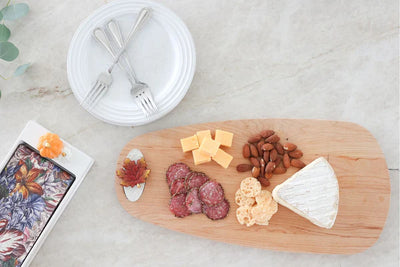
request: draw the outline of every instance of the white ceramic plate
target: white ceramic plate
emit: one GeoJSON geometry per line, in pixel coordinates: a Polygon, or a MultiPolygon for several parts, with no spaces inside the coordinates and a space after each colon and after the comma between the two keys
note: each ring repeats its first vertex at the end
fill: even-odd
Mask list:
{"type": "Polygon", "coordinates": [[[145,116],[130,94],[130,84],[122,70],[117,65],[113,71],[113,83],[105,95],[90,112],[94,116],[108,123],[126,126],[135,126],[149,123],[162,117],[178,105],[185,95],[192,81],[195,69],[196,59],[194,43],[190,33],[182,20],[171,11],[162,5],[150,1],[136,0],[121,0],[112,2],[98,9],[81,24],[74,35],[69,48],[67,63],[67,69],[69,82],[75,96],[80,103],[96,81],[99,74],[105,71],[112,62],[111,56],[97,42],[92,35],[93,28],[105,25],[109,20],[116,19],[126,37],[141,8],[150,6],[152,10],[151,16],[130,43],[127,51],[138,78],[149,85],[156,103],[159,109],[157,113],[149,117],[145,116]]]}

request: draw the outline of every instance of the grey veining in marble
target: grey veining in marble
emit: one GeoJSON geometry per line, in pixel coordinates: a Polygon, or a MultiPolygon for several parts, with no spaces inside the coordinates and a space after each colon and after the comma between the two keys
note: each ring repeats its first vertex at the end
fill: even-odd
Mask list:
{"type": "Polygon", "coordinates": [[[389,0],[375,1],[352,0],[348,1],[229,0],[171,0],[161,1],[185,21],[193,36],[197,52],[197,69],[191,88],[179,106],[164,118],[147,126],[133,128],[108,125],[92,117],[78,105],[69,87],[66,74],[66,56],[70,40],[81,21],[97,8],[109,1],[101,0],[84,0],[54,1],[30,0],[31,13],[22,22],[10,23],[13,33],[11,39],[22,50],[16,64],[0,63],[0,74],[6,74],[19,63],[33,62],[32,68],[22,77],[0,82],[3,97],[0,101],[0,158],[4,157],[27,121],[33,119],[54,131],[95,158],[96,163],[33,261],[32,266],[178,266],[184,263],[188,266],[309,266],[399,266],[399,73],[398,2],[389,0]],[[130,139],[142,133],[181,125],[213,121],[246,118],[312,118],[351,121],[364,126],[375,136],[386,157],[391,178],[392,196],[388,220],[381,236],[375,245],[362,253],[351,255],[318,255],[271,251],[244,247],[216,242],[174,232],[133,218],[120,207],[114,192],[114,169],[119,152],[130,139]]]}

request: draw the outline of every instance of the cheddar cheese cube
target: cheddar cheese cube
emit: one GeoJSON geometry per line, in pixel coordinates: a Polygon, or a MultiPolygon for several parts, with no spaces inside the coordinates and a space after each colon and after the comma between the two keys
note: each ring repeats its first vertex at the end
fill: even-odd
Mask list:
{"type": "Polygon", "coordinates": [[[230,164],[233,158],[233,156],[232,156],[221,149],[218,149],[218,150],[215,156],[212,157],[213,160],[226,169],[230,164]]]}
{"type": "Polygon", "coordinates": [[[199,148],[199,145],[198,140],[196,135],[194,135],[189,137],[181,139],[180,140],[183,152],[191,151],[199,148]]]}
{"type": "Polygon", "coordinates": [[[215,156],[220,145],[220,143],[210,138],[205,138],[201,144],[199,150],[203,153],[212,157],[213,156],[215,156]]]}
{"type": "Polygon", "coordinates": [[[197,131],[196,133],[196,137],[197,135],[199,145],[201,145],[201,144],[205,137],[206,138],[211,138],[209,139],[213,138],[211,136],[211,131],[209,130],[206,130],[202,131],[197,131]]]}
{"type": "Polygon", "coordinates": [[[216,130],[215,139],[217,141],[221,144],[221,146],[231,147],[232,145],[233,135],[234,134],[229,132],[221,130],[216,130]]]}
{"type": "Polygon", "coordinates": [[[211,157],[208,155],[202,152],[198,149],[194,149],[196,150],[192,150],[192,152],[195,166],[196,165],[202,164],[208,162],[212,161],[211,160],[211,157]]]}

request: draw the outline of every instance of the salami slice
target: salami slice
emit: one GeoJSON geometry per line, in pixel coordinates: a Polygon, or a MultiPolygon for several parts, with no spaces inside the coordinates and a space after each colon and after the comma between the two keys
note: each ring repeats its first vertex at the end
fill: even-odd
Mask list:
{"type": "Polygon", "coordinates": [[[186,194],[185,193],[183,194],[178,194],[173,196],[170,201],[169,208],[172,213],[177,217],[184,217],[190,215],[191,213],[187,207],[186,206],[185,202],[186,198],[186,194]]]}
{"type": "Polygon", "coordinates": [[[224,192],[222,187],[218,182],[214,181],[208,181],[200,187],[199,191],[199,195],[201,202],[202,200],[205,204],[210,206],[215,205],[219,203],[224,200],[224,192]]]}
{"type": "Polygon", "coordinates": [[[217,204],[212,206],[204,205],[203,212],[209,219],[216,220],[222,219],[226,217],[229,211],[230,206],[228,201],[225,198],[224,200],[217,204]]]}
{"type": "Polygon", "coordinates": [[[187,191],[186,186],[186,182],[185,178],[180,178],[173,180],[171,185],[170,190],[171,195],[179,194],[188,192],[187,191]]]}
{"type": "Polygon", "coordinates": [[[198,194],[199,192],[198,188],[193,188],[187,193],[186,200],[186,206],[188,209],[190,211],[195,214],[200,213],[202,213],[202,203],[200,199],[198,194]]]}
{"type": "Polygon", "coordinates": [[[168,186],[171,186],[173,180],[180,178],[184,178],[190,171],[190,169],[186,164],[182,163],[176,163],[169,166],[169,167],[166,173],[166,175],[168,186]]]}
{"type": "Polygon", "coordinates": [[[209,181],[209,179],[204,173],[198,172],[190,172],[186,177],[186,178],[188,189],[189,190],[193,188],[199,188],[205,183],[208,181],[209,181]]]}

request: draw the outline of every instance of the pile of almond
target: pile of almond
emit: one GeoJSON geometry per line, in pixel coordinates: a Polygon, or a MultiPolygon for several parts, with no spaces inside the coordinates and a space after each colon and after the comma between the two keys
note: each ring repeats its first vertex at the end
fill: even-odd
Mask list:
{"type": "Polygon", "coordinates": [[[243,157],[249,159],[251,164],[241,164],[237,165],[237,171],[242,172],[251,171],[253,177],[257,178],[263,186],[269,186],[270,182],[269,179],[275,174],[284,174],[290,166],[302,169],[305,165],[300,159],[303,155],[302,151],[298,149],[296,145],[292,143],[285,143],[283,146],[280,142],[280,137],[272,130],[265,130],[258,134],[248,139],[248,143],[243,146],[243,157]]]}

